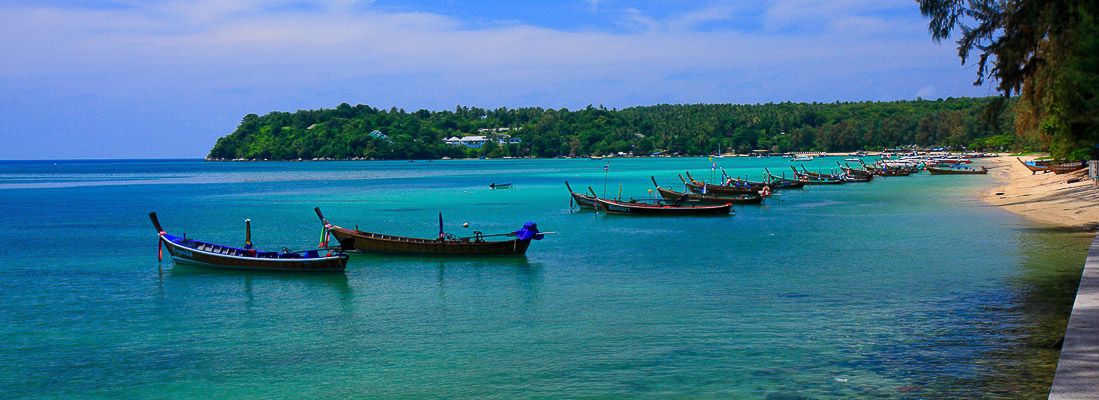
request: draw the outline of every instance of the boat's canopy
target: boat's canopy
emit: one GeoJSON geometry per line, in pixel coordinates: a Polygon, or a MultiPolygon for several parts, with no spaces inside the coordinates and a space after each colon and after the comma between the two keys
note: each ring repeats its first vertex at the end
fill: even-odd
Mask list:
{"type": "Polygon", "coordinates": [[[536,222],[527,221],[524,225],[520,230],[513,232],[519,240],[528,241],[533,239],[536,240],[540,240],[544,238],[544,235],[539,232],[536,222]]]}

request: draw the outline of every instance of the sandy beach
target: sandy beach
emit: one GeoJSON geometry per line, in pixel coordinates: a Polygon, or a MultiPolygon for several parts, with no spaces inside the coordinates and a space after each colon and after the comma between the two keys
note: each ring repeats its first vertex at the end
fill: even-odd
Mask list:
{"type": "MultiPolygon", "coordinates": [[[[981,198],[989,204],[997,206],[1036,222],[1047,225],[1091,231],[1099,229],[1099,188],[1086,175],[1086,170],[1069,174],[1040,173],[1033,175],[1011,155],[981,160],[990,169],[989,175],[998,181],[990,186],[981,198]],[[1082,178],[1079,182],[1067,183],[1073,178],[1082,178]]],[[[1034,156],[1021,157],[1024,161],[1033,160],[1034,156]]]]}

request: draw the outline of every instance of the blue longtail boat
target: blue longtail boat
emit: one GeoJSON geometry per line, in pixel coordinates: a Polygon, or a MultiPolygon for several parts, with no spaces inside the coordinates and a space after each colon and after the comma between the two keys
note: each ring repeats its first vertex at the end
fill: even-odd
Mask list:
{"type": "Polygon", "coordinates": [[[168,234],[162,227],[155,212],[151,212],[149,216],[158,234],[158,258],[163,258],[163,248],[167,249],[169,254],[176,263],[184,263],[214,268],[249,270],[321,272],[340,272],[345,270],[348,259],[347,255],[339,251],[334,251],[323,248],[299,251],[258,251],[252,248],[250,230],[250,220],[246,220],[246,240],[243,248],[210,243],[168,234]]]}

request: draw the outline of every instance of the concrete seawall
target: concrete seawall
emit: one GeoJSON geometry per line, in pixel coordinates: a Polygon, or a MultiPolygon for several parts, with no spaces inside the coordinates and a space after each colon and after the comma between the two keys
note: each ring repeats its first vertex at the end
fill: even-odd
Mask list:
{"type": "Polygon", "coordinates": [[[1080,283],[1065,336],[1054,380],[1050,392],[1049,399],[1061,400],[1076,399],[1099,399],[1099,235],[1090,246],[1081,277],[1080,283]]]}

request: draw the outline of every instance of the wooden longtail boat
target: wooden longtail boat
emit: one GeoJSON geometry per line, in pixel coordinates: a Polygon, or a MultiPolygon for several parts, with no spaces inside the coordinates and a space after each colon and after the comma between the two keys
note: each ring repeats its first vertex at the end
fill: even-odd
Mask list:
{"type": "Polygon", "coordinates": [[[946,168],[934,167],[930,166],[926,167],[927,171],[932,175],[948,175],[971,174],[987,174],[988,170],[985,166],[980,169],[964,168],[946,168]]]}
{"type": "Polygon", "coordinates": [[[716,193],[708,194],[704,194],[680,192],[661,187],[655,180],[655,177],[651,177],[653,184],[658,192],[664,199],[674,201],[688,201],[709,204],[723,204],[727,203],[738,204],[759,204],[763,202],[763,197],[760,193],[756,192],[733,194],[720,194],[716,193]]]}
{"type": "Polygon", "coordinates": [[[831,175],[812,173],[805,171],[805,173],[799,172],[795,167],[791,166],[792,169],[796,177],[801,181],[808,185],[842,184],[847,182],[840,177],[835,177],[831,175]]]}
{"type": "Polygon", "coordinates": [[[866,167],[866,170],[870,171],[870,173],[881,177],[906,177],[912,175],[912,171],[907,169],[899,168],[891,168],[887,166],[882,166],[878,168],[870,167],[866,167]]]}
{"type": "Polygon", "coordinates": [[[765,167],[765,177],[768,184],[775,190],[782,189],[800,189],[805,187],[805,182],[795,179],[791,179],[774,175],[765,167]]]}
{"type": "MultiPolygon", "coordinates": [[[[806,170],[803,164],[801,175],[807,176],[811,178],[826,179],[844,179],[843,174],[839,174],[833,173],[825,174],[817,172],[813,172],[806,170]]],[[[797,169],[792,166],[791,168],[794,168],[794,172],[797,173],[797,169]]]]}
{"type": "Polygon", "coordinates": [[[864,168],[872,174],[879,176],[892,177],[902,177],[911,175],[914,173],[918,173],[923,168],[921,164],[894,162],[890,162],[890,160],[881,159],[873,165],[866,165],[866,163],[862,163],[864,168]]]}
{"type": "Polygon", "coordinates": [[[493,183],[489,185],[490,189],[509,189],[512,187],[512,183],[507,183],[501,184],[493,183]]]}
{"type": "Polygon", "coordinates": [[[848,165],[840,165],[837,161],[837,163],[844,172],[846,176],[848,181],[853,182],[868,182],[872,180],[874,175],[870,172],[864,169],[859,169],[853,168],[848,165]]]}
{"type": "Polygon", "coordinates": [[[1056,174],[1062,174],[1069,173],[1081,170],[1087,168],[1087,163],[1082,161],[1080,162],[1069,162],[1053,164],[1050,165],[1050,170],[1056,174]]]}
{"type": "Polygon", "coordinates": [[[536,224],[529,222],[517,232],[490,235],[484,235],[475,230],[473,237],[458,237],[442,232],[442,217],[440,212],[440,236],[436,239],[424,239],[367,232],[346,228],[329,223],[318,207],[315,211],[327,230],[336,238],[343,250],[367,253],[421,255],[454,256],[524,255],[532,240],[541,240],[542,234],[538,232],[536,224]],[[505,240],[489,241],[484,238],[505,236],[514,238],[505,240]]]}
{"type": "MultiPolygon", "coordinates": [[[[166,233],[159,223],[156,213],[152,211],[149,216],[158,234],[159,246],[165,246],[175,263],[185,263],[214,268],[250,270],[321,272],[337,272],[344,271],[349,257],[341,252],[335,252],[325,249],[308,250],[292,252],[258,251],[251,248],[250,233],[250,221],[246,219],[246,239],[244,248],[239,248],[209,243],[176,236],[166,233]]],[[[163,253],[157,255],[162,258],[163,253]]]]}
{"type": "Polygon", "coordinates": [[[728,175],[724,169],[722,169],[722,175],[725,180],[725,185],[740,186],[746,186],[755,189],[755,191],[762,191],[765,187],[769,187],[773,190],[787,189],[792,188],[802,188],[803,184],[798,183],[798,185],[792,186],[784,186],[780,187],[772,182],[768,182],[766,178],[761,183],[739,178],[733,178],[728,175]]]}
{"type": "Polygon", "coordinates": [[[566,186],[570,194],[571,198],[571,202],[574,202],[579,208],[584,209],[595,209],[595,197],[587,195],[580,193],[574,192],[568,182],[569,181],[565,181],[566,186]]]}
{"type": "Polygon", "coordinates": [[[703,193],[719,195],[728,195],[743,194],[755,192],[762,190],[762,184],[759,188],[755,188],[751,185],[742,185],[744,186],[711,184],[695,180],[688,171],[686,181],[682,176],[678,176],[684,184],[688,191],[695,193],[703,193]]]}
{"type": "Polygon", "coordinates": [[[887,167],[883,167],[882,169],[872,171],[875,175],[888,177],[897,176],[907,176],[911,175],[912,171],[905,169],[891,168],[887,167]]]}
{"type": "Polygon", "coordinates": [[[1050,163],[1047,161],[1034,161],[1026,162],[1022,160],[1018,157],[1016,157],[1019,162],[1025,167],[1032,172],[1032,176],[1038,172],[1046,173],[1051,172],[1050,163]]]}
{"type": "Polygon", "coordinates": [[[732,204],[727,202],[720,205],[683,205],[678,201],[672,204],[658,203],[629,202],[605,199],[596,197],[593,191],[589,189],[596,203],[597,210],[602,210],[609,214],[643,215],[650,216],[676,216],[699,215],[728,215],[732,208],[732,204]]]}
{"type": "Polygon", "coordinates": [[[892,167],[887,165],[881,164],[868,165],[860,160],[860,162],[865,170],[874,175],[887,177],[892,176],[908,176],[913,172],[906,168],[892,167]]]}

